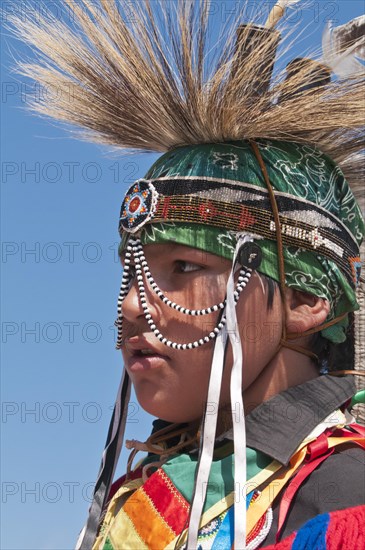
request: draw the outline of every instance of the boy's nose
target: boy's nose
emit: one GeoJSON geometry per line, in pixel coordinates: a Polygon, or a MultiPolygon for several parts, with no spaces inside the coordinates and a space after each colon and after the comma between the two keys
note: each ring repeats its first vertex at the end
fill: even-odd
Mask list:
{"type": "MultiPolygon", "coordinates": [[[[122,316],[128,321],[135,324],[145,318],[138,286],[137,280],[135,277],[128,293],[123,301],[122,308],[122,316]]],[[[159,309],[155,305],[155,301],[160,299],[152,292],[148,292],[148,288],[145,288],[148,308],[155,322],[158,321],[159,315],[159,309]]],[[[145,280],[145,287],[147,286],[145,280]]]]}

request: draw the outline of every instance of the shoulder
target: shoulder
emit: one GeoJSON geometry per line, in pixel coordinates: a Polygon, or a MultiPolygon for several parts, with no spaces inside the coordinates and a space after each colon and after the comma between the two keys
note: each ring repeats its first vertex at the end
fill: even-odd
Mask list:
{"type": "MultiPolygon", "coordinates": [[[[305,523],[319,515],[358,506],[364,503],[365,471],[364,465],[365,459],[364,450],[359,447],[351,446],[337,450],[317,467],[309,476],[298,490],[292,502],[283,527],[282,539],[299,530],[305,523]]],[[[274,544],[277,527],[280,503],[285,494],[277,499],[273,507],[273,524],[265,544],[274,544]]]]}
{"type": "Polygon", "coordinates": [[[310,515],[308,519],[322,513],[346,508],[356,506],[364,502],[365,473],[364,462],[365,455],[364,450],[359,447],[352,446],[344,449],[337,450],[330,456],[315,470],[311,474],[303,485],[299,490],[292,506],[302,507],[306,509],[310,515]]]}

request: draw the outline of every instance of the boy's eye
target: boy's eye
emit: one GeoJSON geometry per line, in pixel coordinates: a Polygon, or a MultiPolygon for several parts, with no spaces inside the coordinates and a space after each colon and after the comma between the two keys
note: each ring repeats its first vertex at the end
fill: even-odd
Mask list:
{"type": "Polygon", "coordinates": [[[198,271],[202,269],[200,265],[186,261],[180,260],[176,262],[177,266],[179,272],[184,273],[186,273],[198,271]]]}

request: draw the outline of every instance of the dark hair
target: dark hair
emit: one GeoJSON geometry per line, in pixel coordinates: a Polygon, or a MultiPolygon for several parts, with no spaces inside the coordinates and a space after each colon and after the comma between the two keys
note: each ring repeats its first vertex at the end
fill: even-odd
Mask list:
{"type": "Polygon", "coordinates": [[[273,306],[274,298],[276,292],[279,291],[279,284],[273,279],[261,273],[259,273],[259,275],[264,283],[265,288],[267,291],[267,310],[269,311],[271,310],[273,306]]]}

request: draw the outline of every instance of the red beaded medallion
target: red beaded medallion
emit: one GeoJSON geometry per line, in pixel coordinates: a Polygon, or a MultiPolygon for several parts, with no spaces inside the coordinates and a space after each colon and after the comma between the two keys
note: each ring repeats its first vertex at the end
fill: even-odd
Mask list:
{"type": "Polygon", "coordinates": [[[121,207],[120,226],[120,231],[126,231],[132,233],[137,232],[148,221],[152,218],[156,210],[158,194],[151,182],[141,179],[134,183],[127,192],[121,207]]]}

